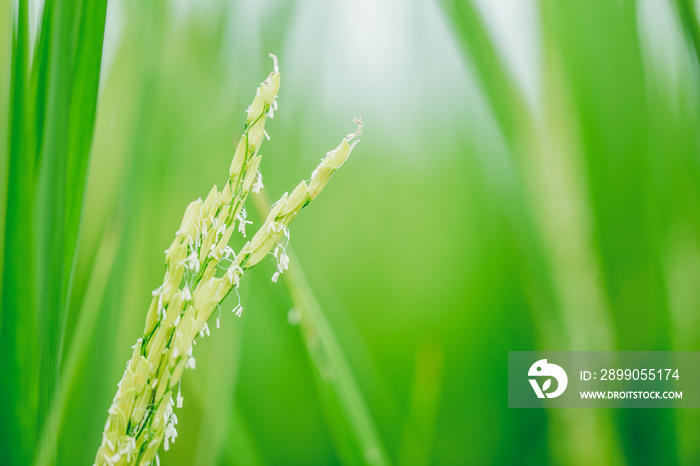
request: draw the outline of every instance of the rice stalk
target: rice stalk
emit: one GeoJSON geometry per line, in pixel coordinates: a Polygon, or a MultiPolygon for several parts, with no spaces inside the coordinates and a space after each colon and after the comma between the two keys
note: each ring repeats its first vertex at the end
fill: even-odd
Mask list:
{"type": "MultiPolygon", "coordinates": [[[[310,285],[300,261],[295,260],[283,280],[287,288],[292,305],[287,321],[292,325],[298,326],[312,364],[317,370],[315,379],[322,403],[329,418],[329,425],[339,457],[344,464],[389,465],[391,461],[381,438],[367,402],[334,330],[310,285]],[[333,422],[340,418],[342,422],[333,422]]],[[[269,204],[262,194],[254,199],[255,206],[260,213],[264,212],[269,204]]],[[[290,245],[286,250],[288,256],[295,257],[293,249],[290,245]]]]}
{"type": "MultiPolygon", "coordinates": [[[[249,109],[244,132],[236,148],[229,172],[229,178],[220,193],[215,185],[204,201],[198,199],[188,206],[174,240],[165,253],[166,271],[162,285],[154,291],[143,334],[137,341],[111,406],[95,461],[96,465],[150,464],[156,457],[162,442],[166,451],[177,436],[175,407],[182,408],[183,400],[179,390],[175,398],[173,393],[185,369],[194,369],[197,364],[192,352],[197,338],[210,335],[208,320],[231,291],[236,291],[245,272],[271,253],[277,260],[277,271],[273,277],[273,282],[288,268],[289,262],[285,247],[289,239],[289,225],[303,207],[319,194],[335,171],[344,163],[357,141],[350,143],[362,130],[361,120],[357,120],[358,131],[348,136],[322,160],[308,181],[301,181],[291,193],[285,193],[271,208],[265,222],[237,254],[227,243],[237,229],[245,238],[246,218],[245,201],[251,191],[258,192],[263,186],[259,169],[261,158],[259,150],[266,133],[264,127],[267,119],[272,118],[281,79],[276,59],[273,55],[274,70],[260,86],[249,109]]],[[[240,317],[243,309],[240,302],[233,311],[240,317]]]]}

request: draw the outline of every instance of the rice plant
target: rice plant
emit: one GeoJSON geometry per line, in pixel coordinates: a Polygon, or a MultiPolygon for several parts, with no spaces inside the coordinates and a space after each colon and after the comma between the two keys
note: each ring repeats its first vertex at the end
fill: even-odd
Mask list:
{"type": "MultiPolygon", "coordinates": [[[[173,393],[185,369],[195,369],[197,363],[192,352],[198,338],[210,335],[209,320],[229,293],[237,290],[246,271],[272,253],[277,262],[277,270],[272,277],[273,282],[290,267],[286,249],[290,236],[289,225],[296,215],[322,191],[335,171],[345,162],[358,141],[348,144],[362,132],[362,121],[357,119],[358,130],[348,136],[334,149],[328,153],[311,175],[310,180],[300,182],[290,194],[285,193],[271,208],[265,221],[252,238],[236,253],[228,244],[235,230],[245,237],[248,223],[245,203],[251,191],[257,194],[263,187],[262,176],[259,169],[262,158],[259,152],[264,137],[266,120],[273,117],[280,80],[276,57],[271,55],[275,63],[274,70],[260,86],[253,101],[247,110],[247,119],[244,132],[236,148],[229,172],[229,178],[221,192],[214,186],[204,201],[199,199],[188,206],[175,239],[165,253],[166,273],[162,285],[154,291],[143,335],[134,345],[132,358],[128,363],[111,407],[95,463],[101,465],[137,464],[148,465],[155,459],[159,463],[157,452],[163,441],[166,452],[177,437],[176,425],[178,420],[172,408],[183,408],[183,399],[180,391],[175,398],[173,393]]],[[[244,309],[240,302],[232,311],[239,317],[244,309]]],[[[216,317],[216,328],[220,327],[220,317],[216,317]]]]}
{"type": "Polygon", "coordinates": [[[142,461],[156,449],[164,465],[367,464],[414,466],[453,464],[700,464],[694,410],[635,410],[579,412],[506,408],[506,351],[530,349],[697,350],[700,346],[700,278],[699,41],[696,1],[684,0],[520,0],[516,2],[465,0],[389,2],[93,1],[0,1],[0,427],[1,464],[43,466],[142,461]],[[361,113],[370,131],[340,175],[291,227],[259,232],[285,190],[285,206],[312,188],[308,172],[330,146],[345,116],[361,113]],[[268,72],[267,49],[284,52],[284,87],[268,141],[260,120],[235,135],[232,152],[229,134],[248,119],[249,92],[268,72]],[[264,189],[251,148],[256,139],[263,141],[264,189]],[[247,269],[255,250],[268,258],[247,269]],[[307,178],[306,185],[289,190],[288,181],[307,178]]]}

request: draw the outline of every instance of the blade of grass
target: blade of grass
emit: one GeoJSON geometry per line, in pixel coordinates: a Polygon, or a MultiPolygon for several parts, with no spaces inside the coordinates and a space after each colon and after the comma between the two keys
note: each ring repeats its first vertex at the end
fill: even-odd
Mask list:
{"type": "MultiPolygon", "coordinates": [[[[686,160],[689,153],[697,153],[697,138],[680,129],[687,124],[682,112],[669,112],[652,90],[653,78],[646,71],[645,57],[640,42],[640,24],[635,2],[612,3],[600,0],[580,4],[542,1],[548,41],[559,52],[574,105],[570,108],[579,125],[591,200],[589,207],[595,227],[595,243],[603,273],[603,282],[613,311],[618,349],[669,349],[672,335],[668,301],[659,261],[671,214],[684,202],[685,196],[670,195],[688,178],[697,176],[697,163],[686,160]],[[674,173],[674,166],[681,169],[674,173]]],[[[642,462],[677,462],[676,434],[670,419],[674,413],[659,411],[643,415],[630,409],[616,414],[623,450],[631,464],[642,462]],[[669,426],[661,433],[656,432],[656,426],[669,422],[669,426]]],[[[694,216],[694,207],[678,216],[684,220],[694,216]]],[[[687,106],[697,116],[696,97],[687,106]]],[[[670,88],[670,81],[663,80],[660,88],[670,88]]],[[[688,122],[697,127],[697,120],[688,122]]]]}
{"type": "Polygon", "coordinates": [[[676,0],[676,6],[687,40],[692,44],[692,48],[696,62],[696,65],[700,66],[700,30],[698,23],[697,12],[695,2],[692,0],[676,0]]]}
{"type": "Polygon", "coordinates": [[[231,428],[223,455],[224,464],[237,464],[253,466],[257,466],[263,464],[260,448],[251,434],[249,424],[243,413],[239,407],[234,406],[233,410],[230,415],[230,424],[231,428]]]}
{"type": "Polygon", "coordinates": [[[2,246],[4,242],[6,212],[7,178],[7,169],[9,142],[8,138],[10,99],[10,85],[13,30],[11,10],[9,3],[3,0],[0,4],[0,23],[9,33],[0,35],[0,298],[2,294],[2,286],[4,249],[2,246]]]}
{"type": "MultiPolygon", "coordinates": [[[[391,463],[356,379],[331,326],[327,319],[310,286],[291,246],[287,246],[287,253],[290,258],[290,267],[282,276],[295,310],[298,314],[300,330],[312,362],[318,370],[316,381],[327,412],[328,420],[339,455],[345,464],[362,464],[387,465],[391,463]]],[[[254,197],[255,206],[261,216],[265,213],[269,203],[262,192],[254,197]]]]}
{"type": "MultiPolygon", "coordinates": [[[[234,412],[235,389],[239,373],[242,337],[244,327],[227,319],[220,324],[225,327],[216,331],[225,333],[227,337],[212,339],[198,347],[203,362],[202,367],[198,367],[201,377],[190,379],[184,383],[192,384],[193,389],[188,392],[194,395],[201,408],[201,424],[209,427],[206,429],[200,429],[193,455],[199,465],[205,466],[219,464],[224,453],[226,441],[235,430],[231,433],[232,425],[231,416],[221,414],[234,412]],[[222,366],[227,369],[221,371],[222,366]]],[[[237,456],[237,461],[247,465],[243,457],[237,456]]]]}
{"type": "Polygon", "coordinates": [[[65,360],[56,392],[36,450],[36,456],[35,465],[50,465],[53,445],[63,422],[68,397],[72,389],[78,371],[89,351],[88,345],[91,340],[98,317],[95,310],[100,308],[105,292],[122,236],[123,225],[121,220],[115,220],[107,229],[102,237],[92,269],[92,273],[86,287],[87,291],[82,303],[75,329],[65,360]]]}
{"type": "Polygon", "coordinates": [[[11,373],[0,392],[10,414],[0,437],[11,451],[9,456],[20,464],[28,464],[57,385],[68,299],[77,242],[86,172],[94,123],[106,11],[106,0],[93,2],[45,1],[38,44],[30,67],[29,59],[27,2],[18,2],[18,20],[14,33],[7,202],[4,249],[2,349],[3,359],[11,373]],[[41,380],[41,385],[31,381],[41,380]]]}
{"type": "Polygon", "coordinates": [[[498,54],[484,22],[472,0],[442,0],[447,17],[452,23],[455,29],[456,36],[467,58],[471,63],[476,72],[475,76],[478,80],[505,140],[511,146],[515,143],[526,108],[524,98],[518,90],[513,78],[504,65],[502,58],[498,54]]]}
{"type": "MultiPolygon", "coordinates": [[[[48,65],[46,80],[46,110],[39,152],[40,167],[37,204],[39,223],[36,230],[43,232],[39,244],[39,263],[47,273],[40,286],[40,318],[45,335],[42,353],[48,356],[43,359],[42,378],[50,389],[54,387],[58,377],[69,291],[78,239],[78,231],[83,202],[85,180],[95,116],[106,11],[106,1],[81,2],[75,9],[61,2],[50,2],[45,5],[45,18],[49,20],[50,34],[48,41],[48,65]]],[[[48,391],[44,397],[47,406],[52,395],[48,391]]]]}
{"type": "Polygon", "coordinates": [[[441,390],[443,361],[444,357],[442,347],[434,343],[426,343],[419,347],[416,355],[415,370],[411,393],[411,399],[407,422],[404,427],[399,464],[404,465],[418,466],[431,464],[431,449],[441,390]]]}
{"type": "Polygon", "coordinates": [[[18,2],[17,21],[12,28],[12,51],[8,140],[7,183],[2,295],[2,313],[0,317],[0,364],[6,375],[0,378],[0,410],[3,414],[3,421],[0,425],[0,442],[4,447],[4,459],[10,464],[27,464],[37,429],[36,420],[38,386],[34,383],[37,365],[35,339],[35,328],[32,251],[33,225],[32,210],[34,194],[34,160],[30,138],[27,133],[30,116],[24,102],[27,94],[29,59],[28,30],[28,16],[26,2],[18,2]]]}
{"type": "MultiPolygon", "coordinates": [[[[535,231],[537,254],[542,256],[552,274],[548,284],[557,299],[551,304],[556,307],[560,322],[556,324],[557,332],[540,334],[540,344],[546,348],[595,349],[612,349],[614,345],[612,315],[605,301],[605,287],[598,275],[599,264],[593,242],[588,240],[589,222],[586,213],[586,176],[571,167],[575,165],[574,151],[555,140],[569,133],[577,134],[575,125],[568,126],[560,119],[554,121],[562,126],[558,128],[550,122],[541,125],[527,114],[523,98],[503,64],[505,60],[498,57],[491,33],[487,30],[473,1],[459,2],[446,3],[452,13],[456,33],[464,45],[464,49],[483,88],[501,131],[517,164],[519,175],[523,179],[532,208],[531,228],[535,231]],[[544,145],[532,147],[533,139],[561,145],[554,150],[544,145]]],[[[553,443],[552,453],[558,461],[570,464],[585,464],[593,458],[600,464],[614,464],[622,455],[613,439],[614,423],[606,414],[592,413],[585,415],[589,428],[581,430],[581,425],[558,411],[550,414],[550,432],[563,440],[553,443]],[[584,448],[591,440],[604,446],[597,452],[584,448]],[[573,445],[577,450],[556,450],[556,444],[573,445]],[[572,437],[589,439],[577,446],[572,437]]],[[[555,42],[546,42],[545,47],[548,63],[553,61],[553,53],[558,49],[555,42]]],[[[555,323],[551,316],[536,316],[540,329],[555,323]]],[[[544,87],[549,91],[553,83],[546,82],[544,87]]],[[[563,96],[556,96],[553,101],[559,103],[563,96]]],[[[552,108],[545,106],[545,115],[552,108]]]]}

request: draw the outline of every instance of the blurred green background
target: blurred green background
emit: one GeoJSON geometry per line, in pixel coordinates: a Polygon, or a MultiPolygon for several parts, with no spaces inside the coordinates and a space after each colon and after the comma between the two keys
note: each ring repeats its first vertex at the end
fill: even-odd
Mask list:
{"type": "Polygon", "coordinates": [[[243,316],[234,317],[235,296],[222,306],[221,328],[195,346],[197,370],[184,373],[177,442],[161,458],[164,464],[504,464],[700,464],[700,414],[695,410],[515,410],[507,408],[507,352],[517,350],[700,350],[700,92],[698,17],[692,0],[298,1],[51,1],[42,15],[41,2],[4,1],[0,13],[2,166],[3,296],[0,320],[0,444],[8,464],[92,464],[112,397],[135,340],[140,336],[153,289],[162,282],[163,258],[187,204],[223,182],[255,88],[271,69],[268,51],[279,56],[282,79],[278,111],[268,125],[262,167],[267,197],[274,200],[308,176],[322,156],[355,128],[351,118],[362,115],[366,126],[361,142],[324,192],[291,226],[294,283],[271,284],[272,258],[250,272],[242,286],[243,316]]]}

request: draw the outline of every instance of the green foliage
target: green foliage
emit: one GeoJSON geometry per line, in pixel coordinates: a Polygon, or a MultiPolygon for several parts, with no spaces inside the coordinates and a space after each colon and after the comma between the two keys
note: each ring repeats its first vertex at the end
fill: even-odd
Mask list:
{"type": "Polygon", "coordinates": [[[12,53],[8,147],[8,174],[3,264],[2,319],[0,330],[1,362],[11,376],[2,378],[0,385],[1,409],[5,416],[0,434],[10,464],[26,464],[33,457],[35,445],[56,389],[64,340],[65,321],[69,304],[69,291],[74,264],[96,108],[107,1],[87,2],[45,2],[37,46],[32,50],[29,44],[28,2],[19,1],[16,21],[12,28],[12,53]]]}
{"type": "Polygon", "coordinates": [[[304,276],[290,268],[291,288],[269,282],[275,266],[265,261],[244,280],[240,296],[246,310],[240,319],[230,315],[237,298],[222,304],[221,328],[200,344],[197,370],[183,377],[178,441],[161,460],[166,464],[360,464],[374,447],[387,464],[697,464],[700,456],[696,435],[697,415],[683,411],[569,412],[507,409],[506,351],[532,349],[700,350],[700,210],[698,26],[694,1],[532,1],[535,56],[525,58],[536,76],[536,91],[528,93],[503,46],[504,26],[496,27],[486,1],[442,0],[440,7],[411,1],[394,11],[377,1],[357,4],[216,1],[194,6],[129,0],[110,3],[106,54],[102,54],[106,2],[46,2],[36,40],[32,40],[29,3],[19,0],[17,12],[3,3],[2,76],[3,171],[2,310],[0,316],[0,438],[4,464],[91,464],[110,403],[162,272],[162,258],[188,202],[206,194],[216,173],[226,173],[233,150],[228,136],[241,131],[250,89],[268,72],[267,52],[278,53],[282,71],[281,110],[271,125],[262,168],[269,198],[278,198],[291,180],[307,176],[351,117],[362,115],[367,127],[360,146],[319,199],[295,223],[291,240],[304,276]]]}

